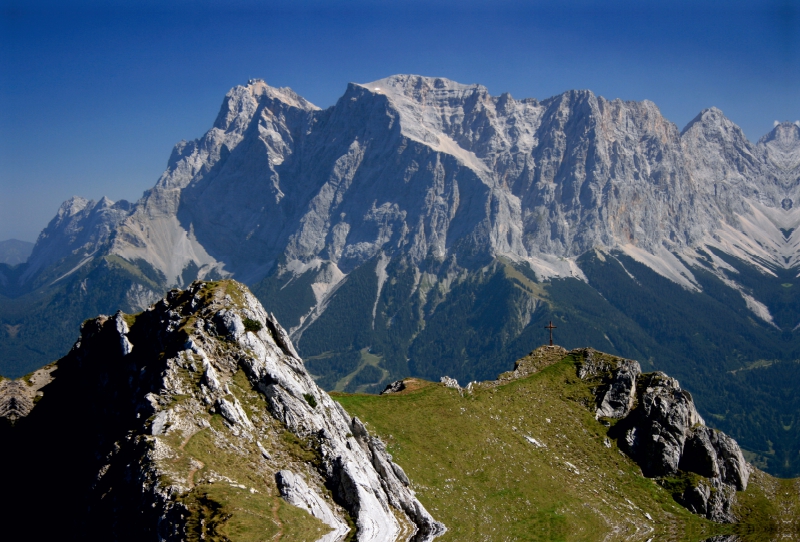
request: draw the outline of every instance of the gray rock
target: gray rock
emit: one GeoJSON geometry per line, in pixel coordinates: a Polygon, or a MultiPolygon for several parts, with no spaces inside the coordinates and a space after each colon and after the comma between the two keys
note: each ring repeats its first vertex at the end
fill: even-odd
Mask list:
{"type": "Polygon", "coordinates": [[[725,523],[732,523],[736,521],[736,517],[731,513],[731,508],[735,500],[736,489],[728,484],[720,483],[718,479],[703,479],[696,485],[690,486],[678,498],[679,502],[692,512],[706,517],[714,521],[725,523]]]}
{"type": "Polygon", "coordinates": [[[256,441],[257,446],[263,458],[268,460],[271,459],[271,455],[269,453],[260,441],[256,441]]]}
{"type": "MultiPolygon", "coordinates": [[[[793,206],[800,200],[800,129],[795,123],[780,123],[755,145],[717,108],[705,109],[681,132],[650,102],[608,100],[589,91],[570,91],[542,100],[490,95],[486,87],[411,75],[397,75],[367,84],[350,84],[337,104],[323,111],[288,89],[271,87],[259,79],[229,90],[211,129],[198,140],[178,143],[159,182],[135,203],[73,199],[66,201],[37,241],[21,283],[31,289],[40,279],[51,285],[93,261],[130,264],[142,271],[137,283],[125,286],[126,311],[144,307],[162,287],[185,286],[193,279],[232,277],[253,285],[272,272],[285,285],[303,273],[311,273],[302,281],[311,306],[298,309],[294,321],[284,322],[295,342],[320,319],[350,272],[371,259],[379,262],[375,309],[391,269],[387,262],[398,262],[431,287],[446,293],[455,279],[478,274],[490,260],[527,265],[542,281],[557,277],[586,278],[576,261],[590,250],[602,258],[622,252],[687,289],[701,290],[692,269],[707,268],[740,294],[755,316],[773,324],[769,308],[715,255],[719,250],[765,271],[800,264],[800,218],[793,206]]],[[[517,304],[508,340],[518,337],[542,300],[531,294],[517,304]]],[[[619,415],[624,405],[604,405],[605,414],[619,415]]],[[[414,323],[424,329],[427,311],[414,323]]]]}
{"type": "Polygon", "coordinates": [[[646,476],[656,476],[673,475],[677,472],[685,441],[693,426],[702,422],[689,393],[681,389],[677,381],[660,372],[654,372],[643,376],[644,381],[635,418],[634,426],[627,431],[624,440],[626,450],[639,464],[646,476]]]}
{"type": "MultiPolygon", "coordinates": [[[[235,275],[240,280],[256,282],[277,264],[281,274],[326,267],[342,274],[377,256],[403,255],[416,270],[423,270],[428,256],[441,263],[456,255],[461,265],[495,256],[528,263],[540,277],[583,276],[573,260],[591,249],[619,249],[686,288],[699,289],[690,268],[709,245],[752,262],[784,267],[800,262],[796,238],[785,239],[780,230],[798,225],[790,211],[800,195],[796,180],[800,167],[800,127],[782,122],[754,146],[716,107],[704,110],[681,132],[650,102],[609,101],[588,91],[569,91],[542,101],[490,95],[485,87],[411,75],[397,75],[366,84],[351,84],[335,106],[323,111],[286,88],[274,88],[257,79],[228,91],[213,127],[201,139],[177,144],[157,185],[133,205],[104,200],[96,204],[76,197],[64,204],[36,244],[25,280],[67,256],[82,254],[89,258],[108,241],[108,251],[129,261],[143,260],[164,276],[168,284],[184,286],[183,270],[194,265],[198,277],[235,275]]],[[[318,318],[332,290],[321,291],[309,319],[318,318]]],[[[747,304],[761,318],[772,319],[757,303],[747,304]]]]}
{"type": "Polygon", "coordinates": [[[578,366],[577,371],[579,377],[584,380],[589,379],[599,380],[601,384],[595,390],[597,401],[596,417],[605,417],[621,419],[628,415],[636,399],[636,381],[641,372],[641,368],[638,362],[598,353],[592,349],[588,348],[581,351],[582,359],[578,366]]]}
{"type": "Polygon", "coordinates": [[[287,335],[273,317],[264,310],[252,294],[243,289],[244,307],[233,310],[235,317],[222,317],[232,325],[225,327],[245,354],[239,362],[253,385],[264,393],[272,415],[285,424],[288,429],[301,436],[319,435],[322,474],[331,486],[338,488],[339,496],[354,517],[358,532],[358,541],[392,539],[400,529],[391,507],[404,512],[416,527],[418,540],[429,540],[444,532],[444,526],[434,520],[417,500],[392,466],[392,462],[379,440],[372,437],[357,418],[349,419],[343,409],[316,385],[295,354],[287,335]],[[237,333],[231,329],[246,317],[268,324],[258,333],[237,333]],[[318,406],[312,407],[306,399],[306,395],[313,396],[318,406]]]}
{"type": "Polygon", "coordinates": [[[405,384],[403,380],[398,380],[387,385],[385,389],[381,393],[381,395],[388,394],[397,393],[404,390],[406,388],[405,384]]]}
{"type": "Polygon", "coordinates": [[[446,387],[458,390],[462,389],[458,383],[456,379],[446,376],[442,376],[440,379],[440,383],[446,387]]]}
{"type": "Polygon", "coordinates": [[[56,367],[52,364],[34,372],[27,378],[15,380],[0,379],[0,418],[4,418],[12,424],[25,417],[33,410],[37,398],[43,396],[43,388],[53,380],[52,373],[56,367]]]}
{"type": "Polygon", "coordinates": [[[693,428],[686,440],[681,458],[680,469],[690,472],[694,472],[709,478],[718,478],[723,482],[734,487],[740,491],[745,490],[749,478],[750,470],[737,443],[732,438],[717,430],[701,425],[693,428]]]}
{"type": "Polygon", "coordinates": [[[19,280],[24,283],[34,278],[38,273],[54,266],[60,271],[54,278],[58,280],[77,270],[81,266],[91,261],[110,239],[124,219],[129,215],[132,205],[124,200],[114,202],[104,197],[98,202],[75,196],[64,202],[48,225],[40,234],[28,260],[28,267],[19,280]],[[71,263],[61,268],[57,266],[67,257],[71,263]]]}
{"type": "Polygon", "coordinates": [[[233,425],[237,425],[244,429],[249,430],[254,429],[253,425],[237,400],[231,402],[221,396],[217,401],[217,407],[220,413],[227,421],[233,425]]]}
{"type": "Polygon", "coordinates": [[[125,321],[121,311],[118,311],[113,317],[115,324],[115,328],[119,336],[120,346],[123,357],[130,354],[133,349],[132,343],[128,340],[127,335],[129,331],[129,327],[125,321]]]}
{"type": "Polygon", "coordinates": [[[660,478],[682,477],[686,480],[695,480],[676,498],[680,503],[693,512],[719,522],[732,522],[736,520],[731,510],[737,492],[746,489],[750,470],[737,443],[725,434],[706,426],[697,412],[691,394],[681,388],[678,381],[660,372],[642,374],[638,363],[588,349],[583,349],[570,352],[580,358],[575,367],[578,376],[592,384],[597,403],[596,415],[620,419],[608,434],[616,437],[620,448],[640,466],[645,476],[660,478]],[[686,473],[693,473],[700,477],[687,477],[686,473]]]}
{"type": "Polygon", "coordinates": [[[287,470],[280,470],[275,476],[281,497],[291,504],[306,510],[312,515],[331,527],[332,531],[321,538],[316,542],[338,542],[345,539],[350,529],[346,523],[336,516],[322,497],[321,497],[306,484],[301,477],[287,470]]]}
{"type": "MultiPolygon", "coordinates": [[[[355,540],[376,542],[396,539],[405,525],[412,527],[411,539],[417,542],[432,540],[447,530],[417,501],[404,470],[394,463],[382,442],[315,384],[281,326],[243,285],[232,282],[209,286],[196,281],[186,292],[174,291],[137,317],[137,335],[127,336],[122,314],[86,321],[80,339],[68,356],[57,362],[65,386],[78,387],[86,380],[94,386],[93,407],[126,428],[123,435],[114,427],[94,423],[92,410],[88,409],[87,437],[81,444],[82,471],[91,473],[94,480],[81,482],[78,524],[93,524],[104,521],[126,531],[156,533],[161,540],[184,540],[189,513],[179,496],[187,496],[199,482],[200,461],[174,462],[194,434],[203,430],[219,449],[238,457],[243,468],[280,470],[276,480],[285,499],[321,519],[334,529],[321,540],[334,542],[346,536],[349,515],[356,527],[355,540]],[[287,453],[287,443],[275,442],[276,427],[293,434],[314,455],[314,461],[287,453]],[[265,323],[259,331],[243,331],[246,318],[265,323]],[[127,352],[119,347],[121,336],[138,342],[127,352]],[[209,414],[222,416],[224,424],[209,423],[209,414]],[[333,497],[328,503],[321,495],[329,488],[333,497]],[[270,443],[277,451],[271,455],[262,443],[270,443]],[[137,503],[135,507],[109,504],[119,502],[137,503]],[[296,475],[301,469],[307,476],[305,481],[296,475]]],[[[206,483],[226,483],[243,490],[245,480],[235,480],[205,469],[206,483]]],[[[0,383],[0,410],[4,394],[16,396],[5,380],[0,383]]],[[[44,414],[61,415],[57,404],[44,414]]],[[[54,397],[71,397],[62,390],[54,397]]]]}

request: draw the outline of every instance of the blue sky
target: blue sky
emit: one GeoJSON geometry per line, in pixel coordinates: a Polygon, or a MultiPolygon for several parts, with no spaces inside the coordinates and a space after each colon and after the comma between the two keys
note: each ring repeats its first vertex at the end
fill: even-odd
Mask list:
{"type": "Polygon", "coordinates": [[[157,181],[176,142],[201,136],[211,126],[226,90],[257,76],[274,86],[288,86],[320,107],[332,106],[350,81],[366,82],[397,73],[415,73],[486,85],[491,93],[543,99],[569,89],[589,89],[608,98],[655,101],[665,116],[681,128],[705,107],[718,106],[754,141],[770,130],[774,120],[800,120],[800,2],[794,0],[752,2],[724,1],[504,1],[303,1],[255,2],[251,0],[157,2],[0,0],[0,240],[13,237],[33,242],[63,201],[71,196],[136,200],[157,181]]]}

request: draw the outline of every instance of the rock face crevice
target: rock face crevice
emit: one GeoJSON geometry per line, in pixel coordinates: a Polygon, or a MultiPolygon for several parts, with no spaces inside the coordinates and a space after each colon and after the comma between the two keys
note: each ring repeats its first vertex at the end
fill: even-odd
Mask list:
{"type": "MultiPolygon", "coordinates": [[[[225,498],[215,502],[214,491],[223,486],[250,499],[275,493],[329,526],[321,541],[342,541],[354,523],[356,541],[431,540],[445,531],[416,498],[403,469],[393,462],[383,443],[314,383],[283,329],[244,286],[232,281],[217,283],[195,283],[185,291],[176,290],[135,318],[120,313],[87,321],[73,350],[55,364],[54,378],[33,410],[11,428],[15,451],[5,450],[3,459],[30,468],[32,484],[50,483],[56,488],[43,504],[62,501],[57,516],[75,533],[88,540],[186,540],[202,532],[213,540],[233,512],[216,517],[213,510],[225,508],[225,498]],[[72,448],[50,460],[52,475],[34,470],[59,441],[67,441],[72,430],[81,435],[72,448]]],[[[33,513],[21,502],[10,506],[24,516],[33,513]]]]}
{"type": "Polygon", "coordinates": [[[691,394],[681,388],[677,380],[659,372],[643,374],[637,362],[597,352],[591,348],[571,352],[578,357],[577,370],[579,378],[597,384],[593,389],[596,400],[595,413],[599,419],[615,420],[609,435],[616,439],[620,448],[640,466],[645,476],[659,479],[665,487],[671,488],[676,500],[692,511],[718,522],[732,522],[736,520],[731,511],[737,492],[746,489],[750,470],[736,441],[721,432],[706,426],[697,412],[691,394]]]}

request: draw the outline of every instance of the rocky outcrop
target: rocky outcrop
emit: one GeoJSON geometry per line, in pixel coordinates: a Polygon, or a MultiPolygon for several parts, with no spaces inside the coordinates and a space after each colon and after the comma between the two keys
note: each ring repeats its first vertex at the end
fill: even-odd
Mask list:
{"type": "Polygon", "coordinates": [[[733,522],[736,518],[730,513],[736,492],[746,489],[750,470],[737,443],[725,434],[706,426],[697,412],[691,394],[680,387],[678,381],[660,372],[642,374],[638,363],[588,349],[572,351],[578,358],[577,373],[580,378],[592,383],[596,401],[595,410],[597,417],[618,420],[608,434],[616,438],[619,445],[641,468],[645,476],[657,478],[670,488],[678,501],[694,512],[719,522],[733,522]]]}
{"type": "Polygon", "coordinates": [[[381,393],[381,395],[391,394],[400,392],[406,389],[406,386],[404,380],[398,380],[387,385],[385,389],[381,393]]]}
{"type": "Polygon", "coordinates": [[[455,389],[460,391],[462,389],[457,380],[448,376],[442,376],[440,379],[440,383],[446,387],[449,388],[455,389]]]}
{"type": "Polygon", "coordinates": [[[582,360],[577,369],[578,375],[582,380],[591,379],[600,382],[594,390],[597,401],[596,416],[620,419],[626,417],[634,405],[636,385],[636,380],[641,374],[641,368],[638,362],[598,353],[592,349],[581,350],[582,360]]]}
{"type": "Polygon", "coordinates": [[[631,421],[633,426],[627,430],[624,436],[624,446],[630,455],[639,462],[645,475],[650,476],[661,476],[677,473],[685,442],[694,427],[703,423],[695,408],[690,394],[680,388],[677,380],[657,371],[644,376],[641,383],[642,391],[637,395],[638,407],[631,421]]]}
{"type": "Polygon", "coordinates": [[[499,375],[497,380],[501,382],[508,380],[513,380],[525,377],[535,373],[550,365],[559,361],[568,353],[566,349],[557,345],[546,345],[538,348],[516,361],[514,370],[499,375]]]}
{"type": "Polygon", "coordinates": [[[11,424],[28,415],[34,407],[35,403],[43,396],[42,388],[52,381],[51,373],[55,370],[55,365],[49,365],[21,379],[11,380],[0,378],[0,419],[4,419],[11,424]]]}
{"type": "MultiPolygon", "coordinates": [[[[81,440],[54,460],[54,499],[59,500],[59,487],[70,487],[71,499],[60,504],[68,526],[88,539],[119,540],[181,540],[201,534],[216,540],[239,510],[259,504],[254,500],[279,493],[286,501],[300,507],[333,530],[321,539],[330,542],[342,540],[349,530],[348,519],[355,527],[355,541],[391,541],[401,536],[417,541],[431,540],[446,530],[416,499],[404,470],[394,463],[383,444],[313,382],[284,330],[243,285],[230,281],[218,283],[195,283],[186,291],[176,290],[135,318],[121,313],[88,321],[70,354],[56,363],[55,378],[32,413],[15,429],[21,457],[5,459],[32,463],[69,431],[73,397],[81,397],[81,440]],[[226,502],[240,498],[236,508],[226,502]]],[[[258,507],[251,514],[264,514],[258,507]]]]}
{"type": "Polygon", "coordinates": [[[321,497],[307,485],[301,477],[287,470],[281,470],[276,475],[276,481],[282,498],[293,505],[304,509],[310,514],[334,529],[316,542],[336,542],[343,539],[348,533],[350,529],[331,509],[322,497],[321,497]]]}

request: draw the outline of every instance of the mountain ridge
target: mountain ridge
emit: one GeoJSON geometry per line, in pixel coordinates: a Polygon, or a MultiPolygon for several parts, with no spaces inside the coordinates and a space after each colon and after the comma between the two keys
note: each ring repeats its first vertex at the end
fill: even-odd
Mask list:
{"type": "MultiPolygon", "coordinates": [[[[484,87],[402,74],[366,84],[350,84],[335,105],[321,110],[291,92],[256,80],[230,90],[211,129],[196,141],[178,143],[161,178],[138,202],[82,204],[76,199],[50,225],[28,264],[12,269],[0,266],[0,294],[9,299],[2,310],[0,336],[5,352],[2,371],[14,377],[51,362],[74,338],[70,325],[98,313],[141,310],[167,290],[199,279],[238,278],[271,303],[324,387],[378,392],[389,380],[410,374],[437,379],[444,371],[460,379],[486,379],[497,372],[504,359],[521,355],[542,324],[552,318],[570,335],[568,347],[591,343],[669,371],[692,389],[739,389],[732,371],[763,359],[800,360],[797,266],[800,247],[795,153],[798,125],[781,122],[755,145],[716,108],[705,109],[681,133],[651,102],[609,101],[588,91],[569,91],[542,101],[490,95],[484,87]],[[34,331],[45,322],[53,332],[44,338],[34,331]],[[715,318],[727,322],[724,329],[707,326],[715,318]],[[716,335],[698,340],[694,328],[716,335]],[[57,238],[64,251],[46,248],[57,238]]],[[[769,437],[739,438],[748,449],[771,458],[765,443],[793,440],[782,432],[777,405],[770,409],[769,437]]],[[[719,391],[713,402],[746,417],[750,396],[719,391]]],[[[769,374],[774,390],[783,385],[771,366],[758,374],[769,374]]]]}
{"type": "MultiPolygon", "coordinates": [[[[363,85],[351,84],[340,102],[357,101],[365,97],[355,89],[362,89],[378,101],[384,91],[376,89],[385,87],[391,114],[399,115],[400,135],[457,159],[463,165],[474,170],[478,178],[489,171],[482,160],[504,159],[511,166],[511,159],[532,150],[539,138],[519,135],[524,131],[515,125],[512,136],[496,137],[499,133],[497,107],[502,98],[491,97],[486,89],[478,85],[461,85],[439,78],[423,78],[416,76],[395,76],[363,85]],[[435,99],[436,90],[451,102],[462,101],[455,107],[446,108],[435,99]],[[412,87],[415,102],[401,91],[412,87]],[[483,121],[486,125],[466,126],[468,120],[483,121]],[[511,141],[515,142],[516,152],[509,151],[511,141]],[[459,139],[453,139],[447,135],[448,130],[459,139]],[[480,157],[472,151],[472,147],[480,152],[480,157]],[[452,96],[454,87],[460,91],[452,96]],[[446,139],[444,143],[438,144],[440,138],[446,139]]],[[[325,113],[336,109],[336,105],[323,112],[287,89],[274,89],[259,80],[253,80],[248,87],[236,87],[227,97],[211,131],[195,143],[180,143],[175,147],[167,171],[154,187],[159,193],[148,192],[138,206],[152,220],[157,220],[159,214],[178,215],[177,203],[169,201],[176,196],[171,190],[187,188],[191,182],[197,183],[203,172],[217,166],[245,137],[245,133],[256,117],[261,114],[263,123],[248,129],[258,132],[263,144],[268,140],[275,144],[267,152],[266,170],[272,174],[258,173],[272,178],[271,192],[276,204],[286,195],[281,191],[278,174],[270,169],[280,165],[293,152],[291,147],[296,137],[287,129],[285,117],[307,113],[317,113],[314,124],[326,121],[325,113]]],[[[649,102],[608,101],[588,91],[570,91],[541,102],[526,100],[519,102],[503,94],[502,109],[507,112],[513,103],[526,109],[539,111],[528,115],[529,133],[545,115],[551,117],[562,130],[573,116],[591,123],[583,129],[603,130],[604,139],[614,144],[621,136],[612,124],[611,117],[630,116],[643,117],[645,133],[654,132],[654,136],[663,142],[678,137],[677,128],[661,117],[655,105],[649,102]],[[600,122],[591,120],[598,115],[600,122]],[[635,112],[626,110],[634,107],[635,112]]],[[[639,255],[635,248],[643,248],[655,257],[661,243],[673,244],[679,247],[699,242],[707,232],[699,232],[687,216],[678,219],[689,224],[684,228],[683,239],[671,231],[666,239],[660,239],[646,215],[633,215],[623,214],[631,223],[644,227],[609,223],[613,233],[592,237],[586,241],[564,239],[533,243],[539,252],[560,257],[575,257],[594,247],[619,247],[635,256],[639,255]],[[651,232],[643,239],[636,233],[651,232]]],[[[742,149],[737,157],[729,157],[714,164],[704,163],[699,155],[710,158],[735,152],[727,148],[708,149],[692,156],[695,170],[702,169],[708,178],[708,170],[720,169],[719,165],[733,162],[737,169],[746,168],[743,174],[734,175],[724,167],[716,176],[730,184],[732,178],[761,175],[756,169],[762,165],[751,152],[755,147],[747,141],[743,133],[714,107],[702,112],[685,127],[680,137],[690,137],[690,142],[683,146],[696,147],[699,140],[720,139],[720,133],[729,134],[733,149],[742,149]],[[704,132],[694,136],[695,127],[704,132]]],[[[162,255],[167,248],[172,248],[178,260],[174,263],[152,257],[144,259],[165,275],[171,283],[179,283],[183,264],[190,262],[199,267],[222,263],[201,250],[196,253],[186,247],[187,243],[196,249],[197,243],[191,241],[193,222],[189,216],[182,220],[185,232],[162,247],[156,241],[155,252],[162,255]]],[[[130,260],[147,255],[136,251],[136,247],[148,246],[147,240],[132,225],[123,226],[125,235],[115,240],[112,251],[130,260]]],[[[488,241],[496,253],[517,259],[527,259],[533,254],[516,239],[505,242],[496,232],[488,241]]],[[[294,249],[287,256],[307,260],[319,254],[305,243],[302,229],[295,234],[294,249]]],[[[774,194],[776,187],[764,186],[756,203],[779,209],[788,194],[774,194]]],[[[722,212],[735,223],[735,216],[754,212],[746,203],[729,199],[723,201],[722,212]]],[[[768,141],[776,141],[778,133],[790,132],[794,124],[782,123],[762,139],[764,147],[768,141]]],[[[357,138],[341,158],[359,159],[359,145],[357,138]]],[[[748,186],[730,186],[739,196],[752,189],[748,186]]],[[[504,203],[497,202],[513,213],[513,207],[520,206],[513,199],[504,203]]],[[[246,237],[255,233],[252,229],[248,232],[241,225],[234,233],[246,237]]],[[[539,167],[545,177],[554,175],[550,166],[539,167]]],[[[335,246],[326,243],[328,257],[336,254],[335,246]]],[[[23,278],[23,282],[40,267],[33,265],[23,278]]],[[[507,115],[518,125],[521,116],[507,115]]],[[[584,215],[579,222],[597,220],[584,215]]],[[[258,168],[258,161],[248,163],[250,168],[258,168]]],[[[772,264],[781,265],[786,263],[774,258],[772,264]]],[[[518,239],[519,235],[509,231],[508,236],[518,239]]],[[[507,169],[500,167],[498,173],[507,174],[507,169]]],[[[266,267],[275,260],[276,256],[265,262],[266,267]]],[[[681,281],[673,275],[664,274],[670,279],[681,281]]],[[[346,111],[347,119],[351,119],[353,112],[346,111]]],[[[676,186],[672,185],[669,192],[674,195],[676,186]]],[[[263,278],[255,275],[250,277],[251,281],[263,278]]],[[[783,137],[781,141],[791,141],[790,137],[783,137]]],[[[648,171],[652,180],[656,172],[648,171]]],[[[316,219],[326,221],[324,214],[316,219]]],[[[572,176],[580,176],[581,172],[573,172],[572,176]]],[[[553,138],[548,133],[538,135],[553,138]]],[[[36,252],[46,252],[46,246],[36,252]]],[[[596,144],[601,151],[605,145],[596,144]]],[[[238,272],[235,268],[226,272],[238,272]]],[[[268,212],[262,207],[260,213],[268,212]]],[[[60,253],[51,257],[57,259],[60,253]]]]}
{"type": "MultiPolygon", "coordinates": [[[[220,283],[195,283],[184,291],[175,290],[140,314],[101,316],[86,321],[72,350],[32,384],[35,389],[43,384],[37,403],[21,415],[14,409],[0,420],[4,437],[3,461],[20,469],[12,479],[18,494],[5,493],[3,506],[19,517],[36,518],[38,506],[60,504],[53,513],[58,521],[38,528],[38,536],[52,536],[66,528],[88,540],[226,540],[251,536],[274,536],[305,528],[310,532],[296,539],[336,542],[344,540],[375,541],[405,539],[423,542],[432,540],[447,531],[417,500],[401,467],[393,463],[383,444],[312,382],[285,331],[245,287],[232,281],[220,283]],[[69,436],[75,412],[66,407],[77,392],[84,396],[87,411],[80,413],[80,437],[63,453],[53,458],[51,445],[69,436]],[[37,499],[34,488],[48,481],[54,491],[37,499]],[[41,464],[52,460],[61,466],[56,473],[43,473],[41,464]],[[280,513],[279,497],[301,510],[280,513]],[[272,508],[272,518],[263,514],[272,508]]],[[[16,388],[0,385],[0,407],[16,400],[16,388]]]]}
{"type": "Polygon", "coordinates": [[[66,528],[87,540],[249,540],[266,536],[319,542],[457,539],[476,536],[490,540],[512,537],[545,540],[587,532],[607,540],[698,540],[713,535],[791,535],[798,530],[796,518],[785,519],[799,503],[795,480],[777,481],[746,464],[735,440],[704,425],[689,394],[664,373],[642,374],[639,363],[586,348],[569,351],[558,346],[539,346],[495,380],[461,386],[446,376],[438,384],[411,379],[394,382],[379,396],[337,394],[334,400],[313,382],[285,330],[243,285],[228,280],[194,283],[185,290],[174,290],[139,314],[118,313],[87,320],[69,354],[24,381],[0,381],[0,433],[9,445],[0,449],[4,462],[16,466],[6,480],[17,490],[3,493],[4,509],[29,525],[46,506],[53,521],[35,527],[38,537],[54,536],[66,528]],[[52,450],[77,430],[82,435],[55,455],[52,450]],[[426,504],[447,519],[447,528],[426,510],[426,504]],[[22,412],[19,398],[26,394],[36,398],[22,412]],[[69,408],[79,395],[82,409],[69,408]],[[768,493],[772,486],[781,487],[780,496],[768,493]],[[403,468],[389,452],[403,457],[403,468]]]}

